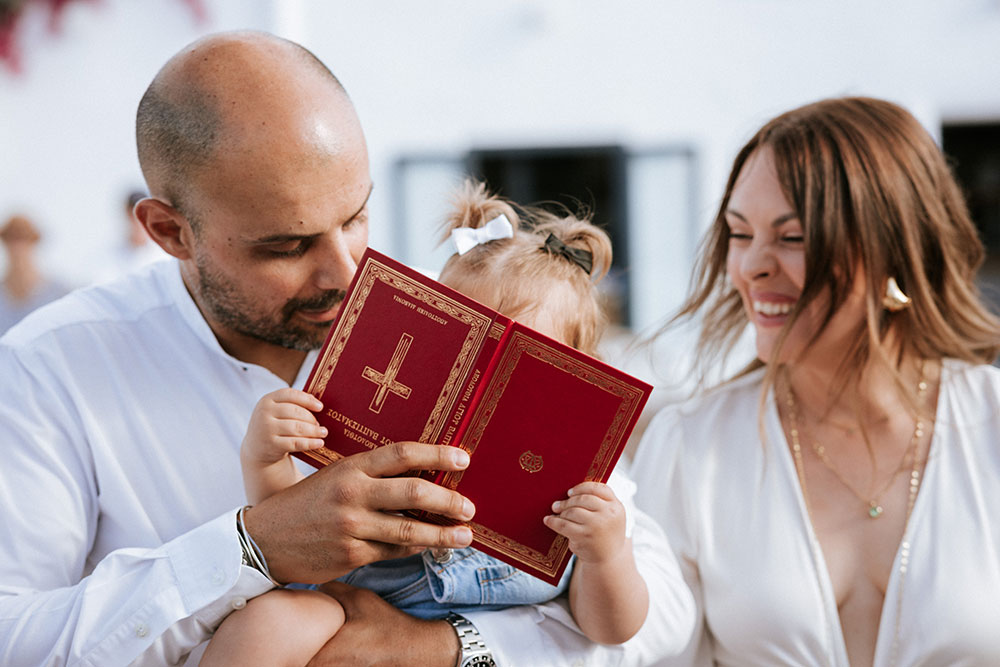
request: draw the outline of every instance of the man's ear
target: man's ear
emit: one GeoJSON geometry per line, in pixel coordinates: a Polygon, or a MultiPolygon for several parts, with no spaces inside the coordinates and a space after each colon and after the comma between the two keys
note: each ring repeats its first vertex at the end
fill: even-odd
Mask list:
{"type": "Polygon", "coordinates": [[[177,209],[157,198],[149,197],[137,202],[134,208],[134,215],[146,230],[150,237],[167,253],[181,260],[186,260],[192,257],[192,241],[193,233],[189,222],[177,209]]]}

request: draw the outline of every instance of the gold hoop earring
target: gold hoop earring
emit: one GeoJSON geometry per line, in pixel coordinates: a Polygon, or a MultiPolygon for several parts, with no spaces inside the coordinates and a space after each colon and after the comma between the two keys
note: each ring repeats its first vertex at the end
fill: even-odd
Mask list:
{"type": "Polygon", "coordinates": [[[890,277],[887,281],[885,295],[882,301],[882,305],[891,312],[898,312],[910,306],[911,300],[899,287],[894,277],[890,277]]]}

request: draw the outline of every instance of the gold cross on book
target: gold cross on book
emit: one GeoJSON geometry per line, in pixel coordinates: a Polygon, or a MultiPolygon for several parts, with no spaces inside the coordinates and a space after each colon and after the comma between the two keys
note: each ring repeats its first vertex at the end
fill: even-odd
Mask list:
{"type": "Polygon", "coordinates": [[[378,388],[369,407],[370,410],[379,414],[390,392],[404,399],[408,398],[411,392],[411,388],[396,381],[396,377],[412,342],[413,338],[410,334],[403,333],[390,362],[384,373],[367,366],[365,367],[362,375],[364,379],[368,380],[376,384],[378,388]]]}

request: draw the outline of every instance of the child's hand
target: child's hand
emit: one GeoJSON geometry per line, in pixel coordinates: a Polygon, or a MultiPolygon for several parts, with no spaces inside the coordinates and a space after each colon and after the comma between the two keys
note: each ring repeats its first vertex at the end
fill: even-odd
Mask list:
{"type": "Polygon", "coordinates": [[[323,407],[323,403],[311,394],[292,388],[283,388],[262,397],[254,409],[241,450],[241,459],[245,465],[267,466],[283,460],[291,452],[315,449],[324,445],[323,439],[327,434],[327,429],[319,425],[312,411],[320,411],[323,407]]]}
{"type": "Polygon", "coordinates": [[[607,485],[595,482],[584,482],[570,489],[568,499],[554,502],[552,508],[554,514],[544,517],[545,526],[568,538],[571,550],[582,561],[598,563],[618,558],[626,547],[626,519],[624,507],[607,485]]]}

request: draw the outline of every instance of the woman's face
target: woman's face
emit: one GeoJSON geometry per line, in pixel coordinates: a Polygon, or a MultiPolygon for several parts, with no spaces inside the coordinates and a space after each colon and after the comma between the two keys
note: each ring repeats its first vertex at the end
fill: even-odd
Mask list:
{"type": "MultiPolygon", "coordinates": [[[[757,355],[763,362],[797,360],[820,325],[829,295],[827,290],[806,307],[788,335],[780,359],[774,359],[774,348],[779,335],[800,295],[805,281],[805,255],[802,223],[783,192],[778,180],[771,149],[765,146],[753,153],[743,166],[732,191],[725,215],[730,234],[727,261],[727,273],[732,284],[741,296],[748,318],[755,330],[757,355]]],[[[809,351],[810,357],[835,360],[840,357],[825,357],[849,342],[848,337],[856,334],[858,325],[864,316],[864,280],[859,267],[854,273],[851,293],[809,351]]]]}

